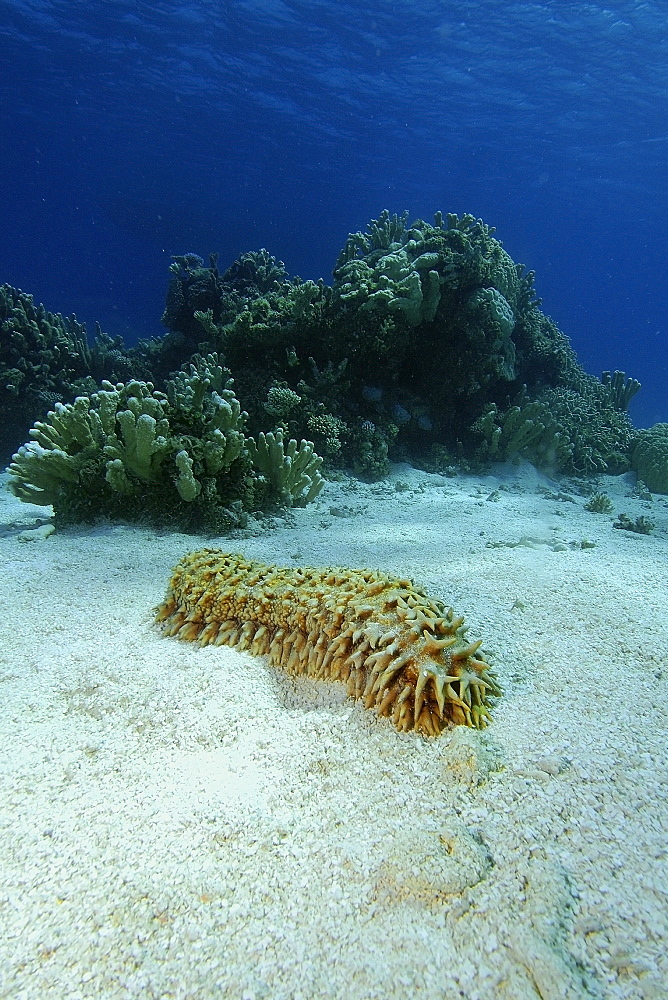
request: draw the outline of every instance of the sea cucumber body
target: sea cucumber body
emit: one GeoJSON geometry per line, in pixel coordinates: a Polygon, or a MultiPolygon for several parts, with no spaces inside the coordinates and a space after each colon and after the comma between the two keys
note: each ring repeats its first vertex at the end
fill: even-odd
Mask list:
{"type": "Polygon", "coordinates": [[[346,682],[348,693],[389,718],[400,731],[415,729],[427,735],[437,735],[450,723],[482,727],[489,719],[489,697],[500,693],[492,671],[480,652],[481,641],[468,642],[463,620],[408,581],[369,570],[294,568],[275,567],[210,548],[187,554],[174,569],[165,599],[155,614],[165,634],[204,644],[223,644],[269,657],[270,662],[293,674],[346,682]]]}

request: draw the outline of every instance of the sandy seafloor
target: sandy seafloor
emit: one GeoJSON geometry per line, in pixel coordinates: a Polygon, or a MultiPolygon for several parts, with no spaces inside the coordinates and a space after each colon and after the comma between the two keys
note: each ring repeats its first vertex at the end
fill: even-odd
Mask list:
{"type": "Polygon", "coordinates": [[[401,466],[382,484],[330,483],[315,503],[232,538],[211,539],[111,525],[56,532],[45,540],[21,535],[50,514],[0,493],[0,681],[0,996],[16,1000],[102,998],[277,1000],[428,998],[432,1000],[551,1000],[668,997],[668,738],[668,498],[638,499],[631,476],[598,480],[614,501],[614,514],[590,514],[571,482],[554,483],[530,469],[448,479],[401,466]],[[454,728],[435,740],[395,732],[390,723],[346,699],[341,684],[294,679],[245,653],[165,639],[151,621],[180,555],[205,544],[280,564],[369,567],[407,576],[467,616],[472,637],[482,636],[505,691],[485,732],[454,728]],[[619,511],[657,523],[651,536],[612,529],[619,511]]]}

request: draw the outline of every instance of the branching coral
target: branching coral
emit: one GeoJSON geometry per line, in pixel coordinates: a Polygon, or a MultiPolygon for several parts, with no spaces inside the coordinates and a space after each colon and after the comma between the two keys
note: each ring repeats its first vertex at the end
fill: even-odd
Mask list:
{"type": "Polygon", "coordinates": [[[269,488],[268,499],[290,506],[302,506],[314,500],[324,485],[324,480],[319,470],[322,464],[322,458],[315,453],[313,443],[303,440],[299,443],[294,439],[289,440],[285,445],[282,431],[275,432],[260,433],[257,440],[247,439],[247,446],[253,464],[265,478],[269,488]]]}
{"type": "Polygon", "coordinates": [[[612,373],[608,371],[604,371],[601,376],[601,381],[608,393],[610,403],[617,409],[624,411],[628,410],[631,399],[635,396],[642,386],[639,381],[633,378],[627,378],[625,372],[616,370],[612,373]]]}
{"type": "Polygon", "coordinates": [[[523,458],[537,465],[557,471],[566,467],[571,457],[572,447],[557,422],[551,416],[547,408],[536,402],[530,402],[511,407],[502,414],[492,403],[472,427],[474,434],[482,436],[482,442],[478,445],[477,458],[483,461],[503,461],[523,458]]]}
{"type": "Polygon", "coordinates": [[[655,528],[656,524],[642,515],[634,519],[625,513],[620,513],[616,522],[613,523],[613,528],[624,530],[639,534],[650,534],[655,528]]]}
{"type": "Polygon", "coordinates": [[[23,440],[32,422],[56,403],[70,401],[80,392],[94,390],[99,379],[127,378],[131,374],[149,372],[137,349],[125,350],[121,337],[113,338],[104,333],[97,324],[93,342],[89,344],[85,326],[73,315],[66,318],[35,303],[31,296],[5,283],[0,286],[0,457],[5,457],[23,440]]]}
{"type": "Polygon", "coordinates": [[[554,472],[566,472],[580,475],[603,471],[618,474],[628,469],[630,444],[634,434],[628,415],[610,404],[606,389],[595,379],[582,372],[575,388],[557,387],[543,390],[536,399],[530,400],[524,387],[515,404],[502,412],[495,403],[489,404],[482,415],[474,422],[471,429],[474,435],[483,439],[476,447],[476,458],[483,461],[525,458],[538,466],[554,472]]]}
{"type": "Polygon", "coordinates": [[[286,384],[276,385],[271,385],[267,393],[267,398],[263,405],[265,410],[270,416],[282,419],[302,403],[302,397],[291,389],[286,384]]]}
{"type": "Polygon", "coordinates": [[[632,449],[632,466],[638,476],[651,492],[668,494],[668,423],[656,423],[651,427],[638,433],[632,449]]]}
{"type": "Polygon", "coordinates": [[[596,492],[591,497],[588,502],[584,505],[584,509],[590,512],[606,514],[611,512],[613,509],[613,505],[611,499],[607,494],[600,492],[596,492]]]}
{"type": "Polygon", "coordinates": [[[135,381],[114,385],[105,381],[99,392],[77,398],[72,404],[60,404],[31,430],[32,441],[21,447],[10,465],[10,487],[20,499],[37,504],[52,504],[60,521],[93,520],[103,516],[161,523],[176,523],[187,529],[219,529],[240,520],[239,508],[250,510],[264,491],[264,480],[253,473],[251,456],[257,456],[272,485],[272,502],[307,503],[323,485],[318,470],[321,460],[304,441],[300,449],[291,441],[284,452],[281,437],[264,456],[264,440],[257,444],[243,435],[244,415],[227,375],[215,355],[197,359],[168,382],[166,394],[156,390],[152,384],[135,381]]]}

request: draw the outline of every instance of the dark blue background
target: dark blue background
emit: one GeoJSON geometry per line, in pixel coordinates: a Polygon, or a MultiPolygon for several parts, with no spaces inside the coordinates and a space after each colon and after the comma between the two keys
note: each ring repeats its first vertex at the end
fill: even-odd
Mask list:
{"type": "Polygon", "coordinates": [[[0,279],[32,293],[52,310],[73,313],[132,341],[159,333],[171,253],[219,251],[222,268],[242,251],[264,247],[285,261],[290,273],[327,279],[348,232],[362,228],[384,208],[430,219],[436,210],[472,213],[490,223],[513,257],[535,270],[543,307],[570,337],[588,371],[621,368],[644,383],[631,408],[638,425],[668,419],[667,263],[668,197],[668,5],[663,2],[540,3],[499,0],[321,0],[317,3],[264,0],[139,3],[126,0],[0,2],[0,279]]]}

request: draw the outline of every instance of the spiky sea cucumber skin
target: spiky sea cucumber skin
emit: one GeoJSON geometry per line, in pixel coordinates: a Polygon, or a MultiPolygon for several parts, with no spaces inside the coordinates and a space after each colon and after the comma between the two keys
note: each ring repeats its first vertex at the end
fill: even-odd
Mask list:
{"type": "Polygon", "coordinates": [[[490,718],[489,697],[501,694],[492,671],[480,652],[481,641],[468,642],[463,619],[405,579],[394,578],[375,571],[340,568],[281,568],[212,549],[202,549],[186,555],[174,569],[165,599],[155,612],[165,634],[201,644],[227,645],[259,655],[268,655],[271,664],[283,667],[288,673],[345,682],[349,694],[392,721],[399,731],[415,729],[428,736],[438,735],[449,723],[483,727],[490,718]]]}

